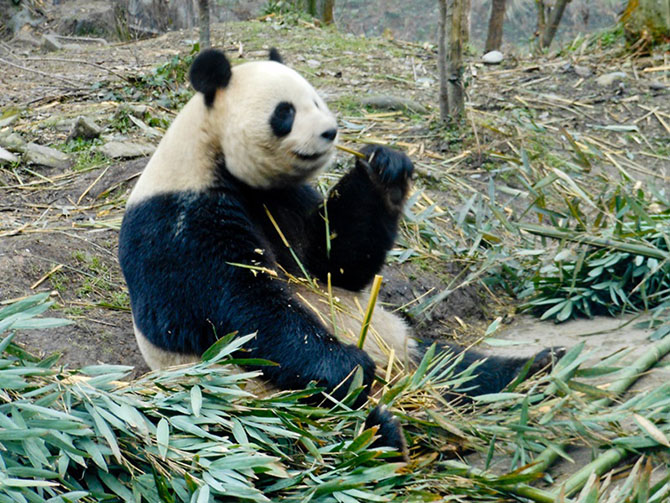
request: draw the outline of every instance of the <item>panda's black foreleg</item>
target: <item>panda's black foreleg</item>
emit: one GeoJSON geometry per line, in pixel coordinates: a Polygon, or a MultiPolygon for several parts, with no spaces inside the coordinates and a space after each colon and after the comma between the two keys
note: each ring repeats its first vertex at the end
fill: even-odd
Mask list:
{"type": "MultiPolygon", "coordinates": [[[[304,389],[310,382],[315,382],[329,395],[338,400],[345,398],[353,381],[357,367],[362,370],[364,388],[353,405],[357,408],[366,402],[375,374],[375,363],[366,352],[353,345],[341,343],[326,330],[317,319],[298,302],[287,294],[278,281],[255,276],[251,281],[243,279],[235,282],[236,306],[234,310],[225,309],[231,325],[237,328],[240,333],[256,332],[256,337],[247,343],[238,357],[269,360],[277,365],[248,366],[248,368],[261,370],[264,378],[278,388],[287,390],[304,389]]],[[[403,455],[406,449],[401,427],[390,413],[382,409],[373,409],[366,426],[379,426],[376,446],[388,446],[398,449],[403,455]]],[[[228,299],[222,298],[223,304],[229,305],[228,299]]]]}
{"type": "Polygon", "coordinates": [[[354,168],[341,179],[331,192],[326,203],[326,208],[313,216],[310,228],[312,250],[308,253],[308,269],[324,281],[330,271],[333,284],[354,291],[364,288],[382,268],[387,254],[396,239],[398,221],[410,184],[414,166],[404,153],[380,146],[367,146],[363,150],[367,160],[358,159],[354,168]],[[327,215],[331,249],[326,246],[324,224],[327,215]]]}
{"type": "MultiPolygon", "coordinates": [[[[455,354],[463,353],[461,361],[455,366],[454,373],[457,374],[463,372],[476,362],[481,362],[474,371],[472,379],[463,384],[463,389],[450,390],[448,396],[464,395],[469,397],[492,393],[498,393],[508,386],[520,373],[525,365],[532,359],[532,363],[528,370],[526,378],[546,368],[550,368],[565,352],[564,348],[547,348],[530,357],[513,357],[490,355],[485,355],[473,350],[464,350],[460,347],[448,344],[438,344],[438,351],[446,351],[455,354]]],[[[423,343],[419,346],[422,350],[421,355],[428,348],[428,344],[423,343]]]]}

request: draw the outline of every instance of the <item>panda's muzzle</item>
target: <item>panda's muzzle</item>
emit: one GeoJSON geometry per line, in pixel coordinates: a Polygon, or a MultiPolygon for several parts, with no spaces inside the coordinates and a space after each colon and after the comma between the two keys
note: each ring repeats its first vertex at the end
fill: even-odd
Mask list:
{"type": "Polygon", "coordinates": [[[293,153],[298,159],[306,161],[315,161],[317,160],[327,153],[328,152],[324,152],[309,154],[305,154],[297,152],[293,152],[293,153]]]}

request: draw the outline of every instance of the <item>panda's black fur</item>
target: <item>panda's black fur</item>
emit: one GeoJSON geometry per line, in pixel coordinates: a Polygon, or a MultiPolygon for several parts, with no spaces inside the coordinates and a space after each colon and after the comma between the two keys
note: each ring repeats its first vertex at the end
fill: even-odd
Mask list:
{"type": "MultiPolygon", "coordinates": [[[[330,272],[333,285],[343,292],[362,290],[382,267],[396,236],[398,222],[414,168],[405,154],[383,147],[371,146],[363,150],[367,160],[359,160],[331,191],[325,208],[322,196],[305,181],[331,152],[336,133],[324,104],[314,97],[315,116],[322,129],[290,152],[296,167],[258,178],[246,177],[252,168],[228,165],[229,160],[239,163],[240,151],[229,157],[213,125],[205,122],[209,114],[225,114],[220,101],[237,77],[222,52],[210,50],[198,55],[189,74],[197,94],[189,105],[191,121],[177,136],[169,132],[159,148],[130,199],[120,234],[119,259],[129,288],[134,324],[143,354],[184,355],[185,361],[198,357],[221,336],[237,330],[240,334],[257,333],[245,349],[245,357],[267,359],[279,365],[262,367],[264,378],[280,389],[300,389],[315,381],[337,399],[346,395],[354,368],[361,367],[366,386],[371,386],[376,364],[364,350],[339,341],[316,315],[294,295],[293,287],[283,279],[286,273],[301,277],[304,270],[324,284],[330,272]],[[165,154],[170,142],[188,142],[213,136],[204,153],[197,149],[198,159],[187,157],[174,166],[173,156],[165,154]],[[173,186],[164,177],[175,172],[184,188],[173,186]],[[331,239],[327,247],[325,215],[326,208],[331,239]],[[198,129],[199,119],[209,126],[198,129]],[[190,179],[195,177],[207,175],[207,180],[190,179]]],[[[469,383],[473,394],[498,392],[514,378],[527,359],[491,357],[478,367],[478,376],[469,383]]],[[[292,117],[283,116],[295,103],[279,101],[269,105],[265,124],[268,154],[274,156],[283,135],[290,133],[306,105],[295,106],[292,117]]],[[[379,425],[383,444],[403,449],[403,435],[387,410],[375,409],[367,423],[379,425]]],[[[457,371],[484,357],[469,350],[457,371]]],[[[267,70],[279,73],[280,55],[274,50],[267,70]]],[[[410,359],[421,358],[420,347],[410,340],[410,359]]],[[[537,359],[536,368],[551,359],[546,349],[537,359]]],[[[162,366],[168,360],[157,360],[149,365],[162,366]]],[[[367,391],[359,395],[360,404],[366,399],[367,391]]]]}

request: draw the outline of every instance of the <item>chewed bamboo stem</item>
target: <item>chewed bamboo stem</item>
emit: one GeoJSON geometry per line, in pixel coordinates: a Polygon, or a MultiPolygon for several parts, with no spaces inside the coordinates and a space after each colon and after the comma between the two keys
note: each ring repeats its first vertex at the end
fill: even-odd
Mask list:
{"type": "Polygon", "coordinates": [[[358,347],[362,350],[364,345],[367,334],[374,310],[383,277],[380,275],[375,275],[372,286],[369,300],[363,323],[361,329],[361,331],[358,343],[358,347]]]}
{"type": "Polygon", "coordinates": [[[335,145],[337,149],[363,159],[366,159],[366,155],[360,152],[341,145],[335,145]]]}

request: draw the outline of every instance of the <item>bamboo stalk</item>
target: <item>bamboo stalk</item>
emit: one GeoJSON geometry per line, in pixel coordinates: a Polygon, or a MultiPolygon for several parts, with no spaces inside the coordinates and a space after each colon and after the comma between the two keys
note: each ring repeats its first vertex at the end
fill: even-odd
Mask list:
{"type": "MultiPolygon", "coordinates": [[[[610,404],[616,396],[621,394],[627,390],[642,374],[656,364],[661,359],[670,352],[670,337],[666,337],[657,343],[648,351],[634,362],[634,364],[622,370],[621,375],[608,389],[611,396],[591,402],[584,410],[584,414],[591,414],[610,404]]],[[[534,465],[523,473],[537,473],[546,471],[559,456],[558,451],[568,447],[568,443],[563,443],[558,446],[558,450],[548,446],[534,461],[534,465]]]]}
{"type": "MultiPolygon", "coordinates": [[[[523,497],[539,503],[555,503],[556,499],[554,494],[544,490],[536,488],[524,483],[519,483],[509,487],[505,487],[504,491],[508,493],[523,497]]],[[[464,470],[469,474],[487,481],[495,482],[496,477],[490,475],[485,471],[474,468],[469,465],[454,460],[450,460],[444,463],[450,467],[464,470]]]]}
{"type": "Polygon", "coordinates": [[[370,296],[367,308],[361,330],[358,343],[358,348],[363,349],[364,344],[373,313],[383,277],[380,275],[375,275],[371,289],[370,296]]]}
{"type": "Polygon", "coordinates": [[[359,158],[366,159],[366,155],[360,152],[338,144],[339,145],[335,145],[336,148],[342,151],[350,154],[355,156],[359,158]]]}
{"type": "Polygon", "coordinates": [[[612,248],[621,251],[654,258],[661,260],[666,260],[670,259],[670,254],[659,249],[643,245],[622,242],[617,240],[586,235],[578,232],[573,232],[531,224],[518,224],[518,228],[533,234],[554,239],[565,240],[602,248],[612,248]]]}
{"type": "MultiPolygon", "coordinates": [[[[605,473],[618,464],[624,458],[629,454],[624,448],[616,447],[606,451],[593,461],[583,467],[566,480],[562,485],[564,492],[567,496],[571,496],[581,489],[586,483],[591,475],[595,473],[599,476],[605,473]]],[[[555,493],[558,496],[560,489],[555,493]]]]}

